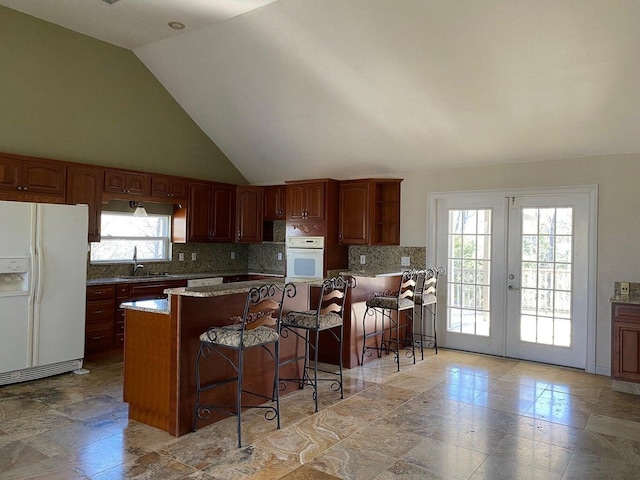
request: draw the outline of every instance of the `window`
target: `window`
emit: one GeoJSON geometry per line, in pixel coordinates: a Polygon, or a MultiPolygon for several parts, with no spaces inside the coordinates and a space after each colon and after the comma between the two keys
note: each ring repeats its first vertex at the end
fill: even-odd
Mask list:
{"type": "Polygon", "coordinates": [[[133,217],[131,213],[109,212],[103,211],[101,215],[101,243],[92,243],[90,258],[91,262],[114,262],[133,261],[134,247],[137,247],[137,260],[142,261],[170,261],[170,229],[171,219],[170,215],[149,214],[145,217],[133,217]]]}

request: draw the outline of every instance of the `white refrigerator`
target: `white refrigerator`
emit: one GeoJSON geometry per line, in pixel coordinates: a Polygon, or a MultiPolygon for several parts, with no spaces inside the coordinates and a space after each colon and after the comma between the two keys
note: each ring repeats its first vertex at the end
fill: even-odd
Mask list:
{"type": "Polygon", "coordinates": [[[82,368],[84,349],[88,210],[86,205],[61,205],[0,201],[0,385],[32,380],[82,368]]]}

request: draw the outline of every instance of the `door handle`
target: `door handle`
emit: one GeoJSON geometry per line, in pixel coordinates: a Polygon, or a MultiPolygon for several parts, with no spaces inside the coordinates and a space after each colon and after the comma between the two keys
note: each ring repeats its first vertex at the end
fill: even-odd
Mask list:
{"type": "Polygon", "coordinates": [[[511,291],[518,291],[519,289],[519,288],[512,285],[508,285],[508,290],[511,291]]]}

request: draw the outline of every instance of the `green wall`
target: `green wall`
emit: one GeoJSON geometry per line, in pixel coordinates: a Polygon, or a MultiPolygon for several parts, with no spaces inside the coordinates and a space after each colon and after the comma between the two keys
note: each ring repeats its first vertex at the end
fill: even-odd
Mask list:
{"type": "Polygon", "coordinates": [[[246,185],[246,180],[229,160],[192,120],[132,52],[15,11],[0,6],[0,151],[4,152],[177,175],[246,185]]]}

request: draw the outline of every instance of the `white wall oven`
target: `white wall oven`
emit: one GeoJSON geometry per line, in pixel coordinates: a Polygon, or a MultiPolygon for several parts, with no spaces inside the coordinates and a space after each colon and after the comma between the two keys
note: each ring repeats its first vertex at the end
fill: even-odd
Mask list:
{"type": "Polygon", "coordinates": [[[286,248],[287,277],[292,278],[319,279],[323,278],[324,260],[324,237],[304,236],[306,237],[287,237],[286,248]]]}

